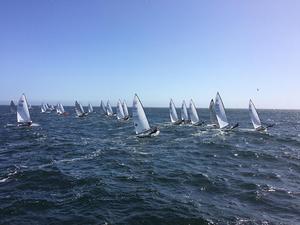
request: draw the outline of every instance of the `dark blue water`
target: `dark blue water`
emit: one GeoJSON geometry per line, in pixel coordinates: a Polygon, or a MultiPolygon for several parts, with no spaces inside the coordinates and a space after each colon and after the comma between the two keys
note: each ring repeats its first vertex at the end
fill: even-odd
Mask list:
{"type": "MultiPolygon", "coordinates": [[[[173,126],[169,124],[168,109],[145,109],[151,124],[159,126],[161,130],[160,136],[148,139],[138,139],[134,136],[132,121],[122,123],[115,120],[106,118],[97,113],[84,118],[75,118],[73,108],[65,107],[72,115],[65,117],[54,114],[41,114],[36,106],[31,113],[32,120],[40,125],[29,128],[6,127],[7,123],[15,123],[15,114],[10,114],[7,106],[0,106],[0,224],[169,224],[300,224],[300,111],[259,111],[263,121],[277,124],[266,135],[246,130],[251,127],[247,110],[228,110],[229,119],[233,122],[240,122],[240,129],[230,133],[223,134],[218,131],[189,126],[173,126]]],[[[204,120],[208,120],[208,111],[200,109],[199,114],[204,120]]]]}

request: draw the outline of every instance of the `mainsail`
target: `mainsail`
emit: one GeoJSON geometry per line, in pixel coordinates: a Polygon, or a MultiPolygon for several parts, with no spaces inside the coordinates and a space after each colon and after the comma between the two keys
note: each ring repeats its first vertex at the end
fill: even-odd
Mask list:
{"type": "Polygon", "coordinates": [[[191,121],[192,124],[194,125],[199,123],[199,119],[197,111],[194,103],[192,99],[190,100],[189,113],[191,121]]]}
{"type": "Polygon", "coordinates": [[[215,111],[215,106],[214,101],[215,100],[211,99],[209,107],[210,117],[210,121],[212,125],[217,125],[218,123],[215,111]]]}
{"type": "Polygon", "coordinates": [[[140,134],[142,133],[150,130],[150,127],[146,116],[141,102],[137,95],[138,94],[135,94],[133,102],[133,107],[132,109],[134,126],[136,134],[140,134]]]}
{"type": "Polygon", "coordinates": [[[118,120],[122,120],[125,119],[125,116],[121,101],[119,100],[117,104],[116,110],[117,112],[117,118],[118,120]]]}
{"type": "Polygon", "coordinates": [[[183,99],[181,110],[181,117],[182,121],[188,121],[189,120],[186,104],[184,100],[183,99]]]}
{"type": "Polygon", "coordinates": [[[107,111],[104,103],[101,99],[100,109],[101,108],[103,114],[106,115],[107,115],[107,111]]]}
{"type": "Polygon", "coordinates": [[[113,111],[109,101],[108,99],[106,107],[107,113],[108,116],[112,116],[113,115],[113,111]]]}
{"type": "Polygon", "coordinates": [[[226,115],[224,106],[223,102],[219,93],[217,93],[215,101],[215,110],[217,118],[219,125],[219,126],[221,129],[224,128],[229,125],[226,115]]]}
{"type": "Polygon", "coordinates": [[[172,99],[171,99],[169,104],[169,108],[170,118],[172,123],[175,123],[179,121],[175,105],[172,99]]]}
{"type": "Polygon", "coordinates": [[[10,111],[11,113],[15,113],[16,111],[16,107],[15,103],[11,100],[10,105],[10,111]]]}
{"type": "Polygon", "coordinates": [[[28,107],[28,103],[25,94],[22,94],[22,95],[19,100],[17,107],[17,122],[20,123],[30,123],[32,122],[30,116],[28,107]]]}
{"type": "Polygon", "coordinates": [[[124,114],[125,116],[125,118],[129,118],[129,114],[127,105],[125,100],[124,100],[122,105],[124,114]]]}
{"type": "Polygon", "coordinates": [[[88,107],[88,112],[91,113],[93,112],[93,107],[89,102],[88,107]]]}
{"type": "Polygon", "coordinates": [[[262,125],[256,109],[254,104],[253,103],[251,99],[250,98],[249,105],[249,112],[252,123],[255,129],[258,129],[262,127],[262,125]]]}
{"type": "Polygon", "coordinates": [[[75,102],[75,111],[77,115],[77,116],[81,116],[85,113],[81,104],[76,101],[75,102]]]}

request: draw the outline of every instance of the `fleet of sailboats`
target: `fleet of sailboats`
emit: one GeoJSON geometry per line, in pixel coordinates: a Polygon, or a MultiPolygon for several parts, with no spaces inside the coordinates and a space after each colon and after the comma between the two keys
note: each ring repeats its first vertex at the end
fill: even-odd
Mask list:
{"type": "MultiPolygon", "coordinates": [[[[132,116],[135,132],[137,137],[148,137],[157,136],[160,132],[157,127],[150,127],[144,108],[137,94],[134,95],[132,110],[132,116]]],[[[212,98],[209,105],[209,114],[210,118],[209,123],[205,126],[207,127],[224,131],[231,131],[240,125],[237,122],[235,125],[231,126],[227,118],[223,101],[218,91],[214,101],[212,98]]],[[[172,99],[170,99],[169,106],[169,113],[171,124],[176,125],[190,124],[198,126],[203,125],[205,123],[199,119],[197,109],[193,100],[191,98],[188,109],[186,105],[185,100],[183,100],[181,108],[181,118],[178,117],[177,111],[174,103],[172,99]]],[[[17,113],[17,122],[18,126],[30,126],[32,123],[29,110],[29,104],[25,95],[23,93],[16,106],[12,100],[10,103],[10,113],[17,113]]],[[[100,108],[102,114],[111,117],[115,116],[120,121],[125,121],[130,119],[127,105],[125,99],[124,101],[118,100],[116,108],[116,115],[114,112],[109,100],[108,100],[106,106],[101,99],[100,108]]],[[[250,98],[249,105],[249,113],[251,121],[255,131],[267,131],[267,128],[274,125],[262,125],[262,124],[253,101],[250,98]]],[[[40,108],[42,113],[49,113],[55,110],[58,115],[68,115],[61,103],[58,103],[55,107],[46,103],[42,103],[40,108]]],[[[93,106],[89,103],[87,112],[85,112],[81,104],[77,101],[75,101],[75,112],[78,118],[86,116],[90,113],[94,112],[93,106]]]]}

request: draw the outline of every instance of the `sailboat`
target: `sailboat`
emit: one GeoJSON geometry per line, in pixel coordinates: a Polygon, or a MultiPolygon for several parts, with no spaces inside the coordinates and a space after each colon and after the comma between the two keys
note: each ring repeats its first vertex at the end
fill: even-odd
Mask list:
{"type": "Polygon", "coordinates": [[[204,123],[200,121],[198,115],[195,104],[194,103],[192,99],[190,101],[189,110],[189,114],[191,121],[192,125],[198,126],[203,124],[204,123]]]}
{"type": "Polygon", "coordinates": [[[17,108],[14,102],[12,101],[14,100],[11,100],[10,105],[10,111],[11,113],[15,113],[17,108]]]}
{"type": "Polygon", "coordinates": [[[185,100],[183,100],[181,110],[181,119],[183,123],[190,123],[189,117],[188,114],[186,105],[185,100]]]}
{"type": "Polygon", "coordinates": [[[32,123],[30,116],[28,105],[28,102],[26,98],[25,94],[22,94],[22,95],[19,100],[17,107],[17,120],[18,126],[30,126],[32,123]]]}
{"type": "Polygon", "coordinates": [[[47,108],[46,104],[42,103],[41,106],[41,113],[46,113],[47,112],[47,108]]]}
{"type": "Polygon", "coordinates": [[[170,119],[172,124],[177,125],[181,124],[182,121],[179,119],[177,113],[175,105],[172,99],[170,99],[169,108],[170,119]]]}
{"type": "Polygon", "coordinates": [[[107,110],[103,101],[101,99],[100,108],[101,110],[104,115],[107,115],[107,110]]]}
{"type": "Polygon", "coordinates": [[[94,110],[93,111],[93,107],[89,102],[88,107],[88,113],[92,113],[94,110]]]}
{"type": "Polygon", "coordinates": [[[83,117],[88,115],[88,113],[86,112],[84,112],[84,110],[81,104],[76,101],[75,102],[75,111],[78,117],[83,117]]]}
{"type": "Polygon", "coordinates": [[[155,136],[159,135],[160,132],[158,128],[156,127],[151,128],[149,124],[143,108],[143,106],[137,94],[135,94],[134,97],[133,101],[133,105],[132,109],[134,126],[136,135],[141,138],[144,137],[148,137],[155,136]]]}
{"type": "Polygon", "coordinates": [[[124,119],[127,120],[129,119],[129,114],[127,105],[125,99],[122,104],[123,110],[125,117],[124,119]]]}
{"type": "Polygon", "coordinates": [[[256,131],[267,131],[267,128],[270,127],[274,126],[274,124],[272,125],[263,126],[260,119],[255,106],[251,99],[250,98],[249,105],[249,112],[250,116],[253,126],[256,131]]]}
{"type": "Polygon", "coordinates": [[[215,104],[213,99],[211,99],[209,107],[210,119],[210,124],[206,125],[209,127],[216,128],[218,127],[218,123],[215,111],[215,104]]]}
{"type": "Polygon", "coordinates": [[[106,112],[108,116],[113,116],[114,114],[111,106],[109,100],[107,102],[106,108],[106,112]]]}
{"type": "Polygon", "coordinates": [[[219,93],[218,91],[216,96],[215,103],[215,110],[218,123],[221,130],[232,130],[237,127],[238,127],[239,124],[238,123],[233,126],[229,126],[228,120],[227,119],[223,102],[219,93]]]}
{"type": "Polygon", "coordinates": [[[58,103],[56,107],[57,114],[60,115],[68,115],[67,111],[66,113],[63,106],[61,103],[58,103]]]}
{"type": "Polygon", "coordinates": [[[117,114],[116,112],[117,118],[119,120],[125,120],[125,115],[121,101],[119,100],[117,104],[116,110],[117,114]]]}

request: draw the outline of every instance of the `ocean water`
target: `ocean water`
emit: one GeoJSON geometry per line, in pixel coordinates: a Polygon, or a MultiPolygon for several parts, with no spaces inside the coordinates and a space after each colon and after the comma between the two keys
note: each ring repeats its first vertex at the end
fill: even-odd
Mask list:
{"type": "MultiPolygon", "coordinates": [[[[28,128],[20,128],[6,124],[15,124],[16,115],[9,113],[9,106],[0,106],[0,224],[151,224],[155,225],[210,224],[300,224],[300,111],[263,110],[259,112],[263,121],[277,124],[266,134],[252,132],[248,110],[228,110],[229,121],[240,123],[240,128],[233,132],[222,133],[217,130],[208,130],[203,127],[184,126],[174,126],[169,123],[168,109],[145,108],[150,124],[160,126],[161,133],[158,137],[141,139],[135,138],[132,121],[120,122],[103,116],[98,113],[94,113],[85,118],[75,118],[74,107],[65,107],[71,114],[65,117],[52,114],[41,114],[37,106],[31,112],[32,120],[39,125],[28,128]]],[[[208,109],[197,109],[201,119],[208,121],[209,117],[208,109]]]]}

